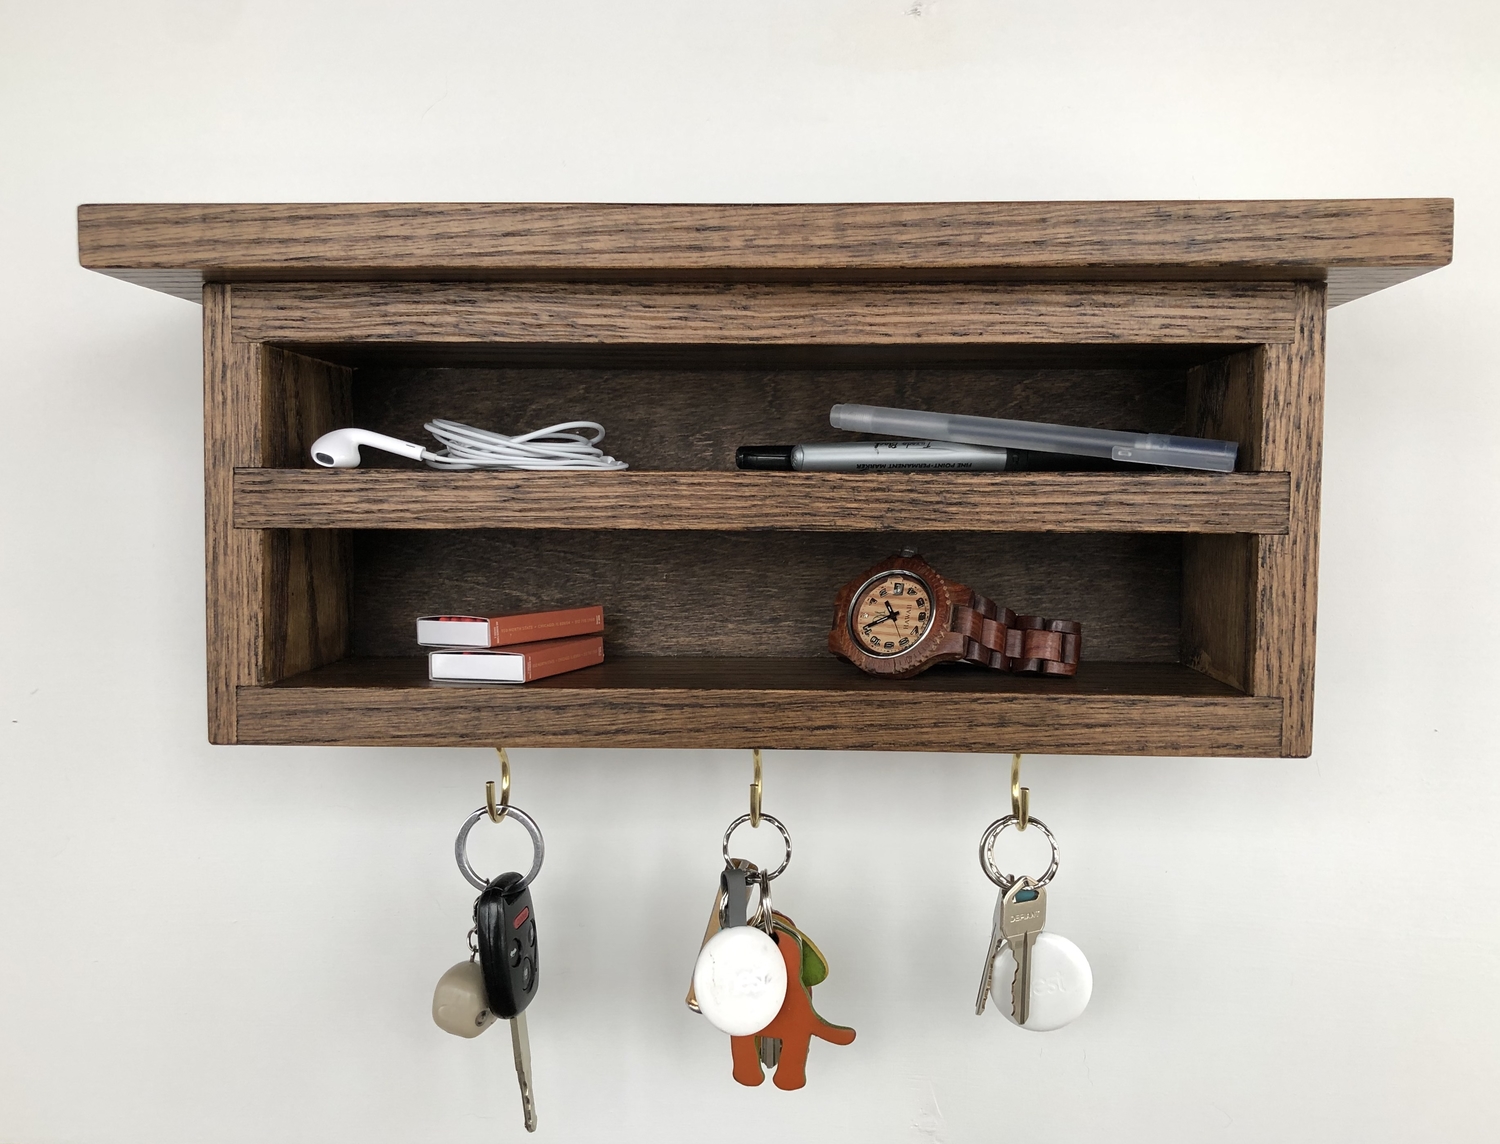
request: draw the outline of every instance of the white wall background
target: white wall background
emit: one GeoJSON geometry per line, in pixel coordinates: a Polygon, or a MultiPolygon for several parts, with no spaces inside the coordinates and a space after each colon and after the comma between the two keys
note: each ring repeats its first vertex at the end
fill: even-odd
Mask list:
{"type": "Polygon", "coordinates": [[[0,1061],[0,1142],[486,1141],[522,1135],[505,1031],[466,1043],[438,1032],[427,1015],[432,983],[461,954],[471,893],[451,864],[450,839],[494,769],[489,751],[212,748],[205,744],[199,307],[80,270],[73,210],[84,201],[443,200],[741,201],[1454,195],[1458,250],[1452,267],[1333,312],[1330,319],[1316,750],[1310,762],[1034,758],[1026,777],[1065,851],[1050,918],[1093,958],[1096,1000],[1072,1028],[1033,1036],[970,1011],[993,898],[972,857],[979,831],[1006,806],[1004,757],[772,753],[765,804],[794,830],[797,859],[776,893],[831,957],[819,1009],[860,1032],[852,1048],[814,1045],[809,1087],[794,1094],[732,1083],[727,1043],[681,1004],[716,876],[720,830],[745,804],[748,754],[516,751],[516,799],[545,825],[550,855],[536,890],[548,967],[531,1019],[542,1137],[557,1140],[1491,1141],[1500,1111],[1496,723],[1497,261],[1500,257],[1500,22],[1491,3],[924,0],[428,2],[0,3],[0,1061]],[[926,937],[893,924],[892,902],[926,937]]]}

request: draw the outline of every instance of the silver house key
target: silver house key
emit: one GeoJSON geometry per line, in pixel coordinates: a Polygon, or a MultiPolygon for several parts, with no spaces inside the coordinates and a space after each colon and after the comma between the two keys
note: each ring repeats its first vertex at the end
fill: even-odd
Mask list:
{"type": "Polygon", "coordinates": [[[1016,965],[1016,972],[1011,984],[1011,1014],[1017,1024],[1024,1026],[1030,1015],[1031,953],[1038,933],[1043,930],[1045,921],[1045,888],[1059,868],[1056,842],[1046,824],[1035,818],[1029,818],[1027,824],[1039,828],[1051,847],[1051,862],[1040,878],[1007,875],[996,869],[993,852],[997,836],[1008,827],[1020,825],[1020,819],[1014,814],[997,820],[986,829],[979,847],[980,862],[985,874],[1000,890],[992,920],[992,930],[983,969],[975,1010],[976,1015],[982,1015],[993,989],[994,963],[1004,948],[1011,948],[1016,965]]]}
{"type": "Polygon", "coordinates": [[[1016,967],[1011,986],[1012,1016],[1017,1025],[1025,1026],[1030,1016],[1032,950],[1037,936],[1044,929],[1046,916],[1046,891],[1027,876],[1021,876],[1001,898],[999,926],[1005,944],[1011,949],[1016,967]]]}
{"type": "Polygon", "coordinates": [[[994,963],[1005,944],[1005,939],[1002,929],[1002,919],[1007,890],[1002,887],[998,895],[992,922],[992,931],[986,957],[984,962],[979,989],[976,1001],[975,1015],[983,1015],[991,992],[994,967],[994,963]]]}

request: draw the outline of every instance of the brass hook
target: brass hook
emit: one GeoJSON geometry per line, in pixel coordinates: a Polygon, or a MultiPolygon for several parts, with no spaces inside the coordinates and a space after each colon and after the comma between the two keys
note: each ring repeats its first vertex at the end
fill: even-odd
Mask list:
{"type": "Polygon", "coordinates": [[[750,787],[750,826],[757,829],[761,821],[761,809],[763,786],[762,763],[761,748],[753,748],[754,779],[750,787]]]}
{"type": "Polygon", "coordinates": [[[486,781],[486,804],[488,815],[493,822],[500,823],[508,812],[510,800],[511,771],[507,753],[503,747],[496,747],[501,766],[501,783],[500,800],[497,807],[495,792],[495,782],[486,781]]]}
{"type": "Polygon", "coordinates": [[[1013,753],[1011,772],[1011,791],[1012,813],[1016,820],[1018,831],[1024,831],[1030,823],[1030,789],[1020,786],[1020,766],[1022,756],[1020,752],[1013,753]]]}

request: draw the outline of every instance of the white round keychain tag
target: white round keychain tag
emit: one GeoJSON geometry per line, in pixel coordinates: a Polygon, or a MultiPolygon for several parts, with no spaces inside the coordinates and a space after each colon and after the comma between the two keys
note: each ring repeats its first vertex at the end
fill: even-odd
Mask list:
{"type": "MultiPolygon", "coordinates": [[[[1042,932],[1036,936],[1030,953],[1031,961],[1029,1009],[1025,1025],[1019,1026],[1030,1031],[1052,1031],[1062,1027],[1080,1016],[1088,1005],[1092,991],[1092,972],[1086,957],[1075,943],[1057,934],[1042,932]]],[[[1012,982],[1016,969],[1014,954],[1007,946],[995,960],[994,979],[998,984],[1012,982]]],[[[1018,1024],[1012,1006],[1002,1000],[996,1007],[1010,1022],[1018,1024]]]]}
{"type": "Polygon", "coordinates": [[[718,931],[701,949],[693,972],[693,987],[700,1013],[715,1027],[732,1036],[752,1036],[768,1025],[780,1011],[786,995],[787,979],[785,962],[774,940],[759,928],[751,925],[740,925],[718,931]]]}

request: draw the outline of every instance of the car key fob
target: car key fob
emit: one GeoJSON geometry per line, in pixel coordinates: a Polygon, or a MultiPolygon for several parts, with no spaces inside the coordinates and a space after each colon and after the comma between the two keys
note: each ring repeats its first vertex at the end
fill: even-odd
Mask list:
{"type": "Polygon", "coordinates": [[[508,872],[493,879],[479,897],[475,907],[476,936],[480,964],[491,1010],[497,1017],[510,1019],[521,1013],[536,995],[538,981],[537,933],[529,888],[522,885],[523,876],[516,872],[508,872]]]}

